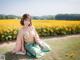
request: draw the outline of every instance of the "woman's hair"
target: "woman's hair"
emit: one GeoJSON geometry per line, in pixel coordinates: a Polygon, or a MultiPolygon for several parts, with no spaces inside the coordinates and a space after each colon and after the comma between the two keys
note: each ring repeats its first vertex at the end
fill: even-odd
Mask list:
{"type": "Polygon", "coordinates": [[[32,25],[31,16],[28,14],[23,14],[22,18],[21,19],[20,24],[24,26],[24,21],[28,19],[30,19],[29,22],[30,20],[30,24],[27,26],[31,26],[32,25]]]}

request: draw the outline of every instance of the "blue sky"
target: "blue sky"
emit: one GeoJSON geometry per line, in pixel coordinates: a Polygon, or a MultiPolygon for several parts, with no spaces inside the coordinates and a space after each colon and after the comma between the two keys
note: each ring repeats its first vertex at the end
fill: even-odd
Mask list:
{"type": "Polygon", "coordinates": [[[0,14],[8,14],[19,15],[20,16],[24,14],[25,13],[27,13],[31,15],[38,16],[45,15],[49,15],[62,14],[60,13],[65,14],[65,13],[72,14],[80,14],[80,0],[0,0],[0,14]]]}

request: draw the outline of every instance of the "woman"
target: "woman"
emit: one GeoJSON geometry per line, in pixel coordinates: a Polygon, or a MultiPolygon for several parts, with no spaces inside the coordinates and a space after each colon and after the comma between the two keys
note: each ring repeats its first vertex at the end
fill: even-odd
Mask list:
{"type": "Polygon", "coordinates": [[[21,19],[20,23],[22,23],[20,24],[24,26],[22,28],[18,33],[16,42],[16,46],[15,49],[11,52],[17,54],[18,54],[22,53],[20,54],[26,54],[32,57],[38,58],[44,55],[46,51],[47,52],[51,50],[50,49],[48,45],[40,39],[38,34],[35,29],[33,25],[32,27],[31,16],[28,14],[24,14],[21,19]]]}

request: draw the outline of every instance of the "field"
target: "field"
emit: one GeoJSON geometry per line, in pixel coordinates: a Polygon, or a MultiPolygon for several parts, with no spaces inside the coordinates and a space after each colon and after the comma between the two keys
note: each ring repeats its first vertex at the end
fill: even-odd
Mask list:
{"type": "MultiPolygon", "coordinates": [[[[74,21],[60,20],[32,20],[32,23],[35,27],[39,35],[40,36],[44,37],[51,36],[58,36],[61,35],[59,36],[64,35],[77,34],[79,34],[80,32],[80,21],[74,21]]],[[[4,41],[17,39],[16,38],[16,36],[18,31],[22,26],[20,24],[20,20],[14,19],[13,20],[11,19],[4,20],[6,19],[2,20],[0,20],[0,41],[4,41]]]]}
{"type": "MultiPolygon", "coordinates": [[[[80,21],[72,21],[68,20],[70,21],[64,20],[32,20],[33,25],[37,28],[46,27],[62,27],[71,26],[80,25],[80,21]]],[[[4,20],[0,20],[0,26],[4,25],[5,26],[11,26],[20,27],[21,25],[20,24],[20,20],[14,19],[2,19],[4,20]]]]}
{"type": "MultiPolygon", "coordinates": [[[[80,25],[80,21],[74,21],[58,20],[32,20],[32,23],[35,27],[40,36],[42,36],[42,38],[45,42],[49,44],[52,49],[50,53],[39,59],[35,59],[38,60],[80,60],[80,25]],[[79,35],[75,35],[75,34],[79,34],[79,35]],[[63,37],[60,36],[63,35],[63,37]],[[55,36],[57,37],[54,37],[55,36]]],[[[15,42],[16,36],[18,31],[22,26],[20,24],[20,20],[14,19],[16,20],[12,19],[7,20],[3,19],[5,20],[0,20],[0,42],[2,41],[6,41],[2,43],[0,43],[0,54],[4,54],[6,58],[6,60],[15,60],[13,59],[18,60],[20,60],[33,59],[29,57],[25,55],[26,56],[20,55],[14,55],[10,52],[15,46],[15,42]],[[14,40],[14,41],[10,41],[10,40],[14,40]]]]}

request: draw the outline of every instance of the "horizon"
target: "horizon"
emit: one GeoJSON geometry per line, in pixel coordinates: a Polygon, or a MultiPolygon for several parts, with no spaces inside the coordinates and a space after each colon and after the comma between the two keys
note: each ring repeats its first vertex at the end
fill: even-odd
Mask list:
{"type": "MultiPolygon", "coordinates": [[[[19,17],[22,17],[20,15],[15,15],[15,14],[0,14],[1,15],[7,16],[7,15],[14,15],[14,16],[19,16],[19,17]]],[[[36,15],[36,18],[37,16],[39,17],[41,17],[41,16],[55,16],[59,14],[55,14],[55,15],[40,15],[40,16],[36,15]]],[[[76,15],[76,14],[65,14],[65,13],[60,15],[76,15]]],[[[33,17],[34,17],[34,14],[33,17]]],[[[78,15],[78,14],[77,15],[78,15]]],[[[80,15],[80,14],[79,14],[80,15]]],[[[32,16],[32,15],[31,16],[32,16]]]]}

